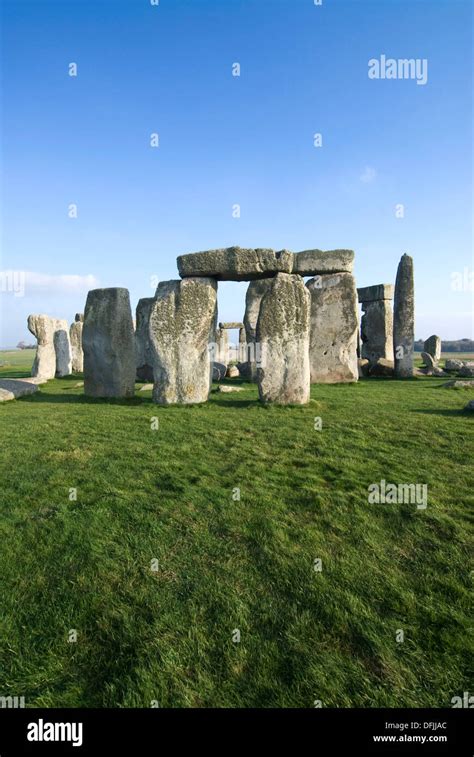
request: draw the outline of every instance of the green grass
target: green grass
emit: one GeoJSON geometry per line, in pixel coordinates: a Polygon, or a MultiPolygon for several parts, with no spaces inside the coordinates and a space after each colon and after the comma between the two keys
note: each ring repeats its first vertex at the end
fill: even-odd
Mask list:
{"type": "Polygon", "coordinates": [[[311,707],[317,698],[325,706],[442,707],[473,686],[467,671],[472,648],[470,605],[473,573],[469,558],[472,504],[473,418],[462,410],[474,391],[440,389],[443,380],[428,378],[407,381],[365,380],[354,385],[312,386],[312,403],[306,407],[261,407],[252,384],[239,394],[213,393],[205,406],[163,408],[152,405],[150,393],[138,393],[133,401],[88,400],[75,376],[45,384],[36,395],[0,405],[1,453],[1,501],[0,696],[25,696],[27,706],[148,707],[155,699],[161,707],[311,707]],[[367,486],[382,479],[395,483],[428,483],[428,507],[423,512],[413,504],[367,504],[367,486]],[[67,642],[71,628],[78,631],[77,643],[67,642]],[[322,417],[323,430],[314,430],[314,417],[322,417]],[[234,629],[240,629],[241,643],[231,640],[234,629]],[[397,629],[404,630],[404,643],[396,642],[397,629]],[[322,572],[313,570],[316,558],[322,559],[322,572]],[[69,499],[70,487],[77,488],[77,501],[69,499]],[[152,417],[159,418],[159,430],[151,430],[152,417]],[[234,488],[240,487],[240,502],[233,499],[234,488]],[[151,560],[159,560],[159,571],[151,570],[151,560]]]}

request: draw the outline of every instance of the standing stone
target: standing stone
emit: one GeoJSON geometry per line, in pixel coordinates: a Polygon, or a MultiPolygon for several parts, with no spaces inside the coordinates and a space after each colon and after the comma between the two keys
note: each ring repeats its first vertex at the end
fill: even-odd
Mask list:
{"type": "Polygon", "coordinates": [[[428,367],[428,368],[432,369],[436,367],[436,362],[434,358],[431,354],[431,353],[425,351],[421,353],[421,358],[423,362],[424,366],[428,367]]]}
{"type": "Polygon", "coordinates": [[[83,321],[78,319],[76,314],[76,320],[71,324],[69,332],[70,334],[71,354],[72,360],[72,372],[83,373],[83,354],[82,343],[83,321]]]}
{"type": "Polygon", "coordinates": [[[107,288],[89,291],[85,308],[83,334],[84,368],[84,391],[86,395],[94,397],[134,397],[136,365],[133,324],[128,290],[123,288],[107,288]]]}
{"type": "Polygon", "coordinates": [[[395,363],[394,374],[396,378],[407,378],[413,376],[414,328],[414,283],[413,260],[410,256],[403,254],[398,267],[395,286],[394,307],[393,346],[395,363]]]}
{"type": "Polygon", "coordinates": [[[336,383],[357,381],[359,377],[357,351],[358,327],[358,310],[357,293],[354,278],[349,272],[317,276],[306,283],[311,296],[310,360],[311,383],[336,383]]]}
{"type": "Polygon", "coordinates": [[[441,357],[441,338],[436,335],[431,335],[424,343],[424,351],[430,354],[433,358],[435,362],[439,361],[441,357]]]}
{"type": "Polygon", "coordinates": [[[216,348],[215,361],[226,366],[227,368],[229,361],[229,343],[228,330],[221,325],[216,331],[216,348]]]}
{"type": "Polygon", "coordinates": [[[153,401],[165,405],[179,403],[187,404],[207,401],[211,386],[212,370],[210,347],[215,339],[217,320],[217,284],[215,279],[203,277],[199,278],[190,278],[161,282],[158,286],[150,317],[150,341],[152,346],[154,375],[154,384],[153,401]]]}
{"type": "Polygon", "coordinates": [[[246,304],[244,318],[244,324],[246,339],[247,360],[245,361],[246,365],[243,371],[248,378],[252,381],[257,381],[257,367],[259,360],[260,347],[257,343],[256,331],[261,302],[264,295],[270,288],[272,283],[272,279],[263,279],[261,280],[253,281],[249,284],[246,295],[246,304]]]}
{"type": "Polygon", "coordinates": [[[143,298],[139,300],[136,309],[135,347],[136,349],[136,377],[139,382],[153,382],[153,364],[152,347],[150,343],[149,330],[149,321],[154,298],[143,298]]]}
{"type": "Polygon", "coordinates": [[[361,321],[362,357],[368,359],[372,366],[380,359],[394,361],[393,348],[393,322],[392,301],[387,299],[382,299],[366,302],[362,302],[363,315],[361,321]]]}
{"type": "Polygon", "coordinates": [[[83,322],[84,320],[84,314],[82,313],[76,313],[75,316],[75,321],[78,322],[83,322]]]}
{"type": "Polygon", "coordinates": [[[301,277],[297,275],[278,273],[270,283],[261,301],[256,332],[256,341],[262,346],[262,364],[257,370],[258,389],[261,401],[282,404],[307,404],[310,394],[309,343],[310,307],[310,295],[301,277]]]}
{"type": "Polygon", "coordinates": [[[28,316],[28,329],[37,338],[37,348],[35,357],[32,368],[31,375],[37,377],[47,380],[54,378],[56,371],[56,355],[54,343],[55,321],[56,320],[45,314],[36,315],[32,314],[28,316]]]}
{"type": "Polygon", "coordinates": [[[68,322],[66,320],[54,319],[54,325],[55,329],[54,336],[54,344],[56,356],[56,377],[64,377],[70,375],[72,372],[72,362],[71,347],[68,322]]]}

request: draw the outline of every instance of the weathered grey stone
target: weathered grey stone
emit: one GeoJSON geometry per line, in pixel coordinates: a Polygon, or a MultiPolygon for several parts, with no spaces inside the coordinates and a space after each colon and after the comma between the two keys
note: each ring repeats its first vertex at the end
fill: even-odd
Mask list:
{"type": "Polygon", "coordinates": [[[243,323],[241,322],[220,322],[219,324],[219,328],[222,329],[239,329],[243,328],[243,323]]]}
{"type": "Polygon", "coordinates": [[[55,377],[56,369],[56,355],[54,343],[55,324],[55,320],[49,316],[44,314],[36,315],[32,314],[28,316],[28,329],[37,338],[37,349],[31,372],[33,377],[39,377],[47,380],[55,377]]]}
{"type": "Polygon", "coordinates": [[[239,392],[244,390],[244,388],[243,387],[224,385],[219,385],[218,389],[216,390],[219,392],[226,393],[239,392]]]}
{"type": "Polygon", "coordinates": [[[323,251],[318,249],[302,251],[294,254],[293,266],[292,273],[298,274],[302,276],[314,276],[322,274],[326,274],[344,272],[352,273],[354,261],[354,251],[342,249],[323,251]]]}
{"type": "Polygon", "coordinates": [[[354,257],[353,250],[334,250],[324,251],[317,249],[293,253],[287,250],[275,251],[268,248],[250,248],[231,247],[178,256],[177,263],[181,278],[198,276],[211,277],[221,280],[250,281],[270,277],[279,272],[294,273],[304,276],[341,272],[352,272],[354,257]]]}
{"type": "Polygon", "coordinates": [[[30,395],[34,393],[38,390],[38,385],[29,381],[18,379],[0,379],[0,402],[8,401],[19,398],[26,395],[30,395]]]}
{"type": "Polygon", "coordinates": [[[392,377],[394,373],[394,362],[383,358],[379,358],[375,364],[371,365],[369,371],[369,375],[373,377],[392,377]]]}
{"type": "Polygon", "coordinates": [[[216,351],[213,357],[215,357],[215,362],[222,364],[227,366],[229,361],[229,337],[227,329],[221,327],[216,330],[216,351]]]}
{"type": "Polygon", "coordinates": [[[448,377],[449,373],[446,372],[438,366],[436,364],[431,370],[431,374],[436,377],[448,377]]]}
{"type": "Polygon", "coordinates": [[[470,365],[466,364],[459,370],[459,376],[462,377],[468,377],[466,378],[474,377],[474,365],[470,365]]]}
{"type": "Polygon", "coordinates": [[[401,258],[398,268],[395,286],[394,305],[393,347],[394,351],[395,366],[394,373],[396,378],[407,378],[413,376],[414,328],[414,284],[413,259],[405,253],[401,258]]]}
{"type": "Polygon", "coordinates": [[[84,320],[84,314],[82,313],[76,313],[75,316],[75,321],[78,322],[83,322],[84,320]]]}
{"type": "Polygon", "coordinates": [[[79,320],[77,319],[71,324],[69,333],[70,335],[71,354],[72,362],[72,372],[83,372],[83,354],[82,343],[83,321],[79,320]]]}
{"type": "Polygon", "coordinates": [[[474,410],[474,399],[468,402],[464,409],[465,410],[473,412],[474,410]]]}
{"type": "Polygon", "coordinates": [[[146,383],[140,388],[139,392],[149,391],[153,390],[153,383],[146,383]]]}
{"type": "Polygon", "coordinates": [[[219,381],[225,378],[226,373],[227,369],[227,365],[216,362],[213,362],[212,367],[212,381],[219,381]]]}
{"type": "Polygon", "coordinates": [[[227,368],[226,375],[226,377],[231,378],[235,378],[240,376],[240,372],[237,366],[236,365],[232,365],[227,368]]]}
{"type": "Polygon", "coordinates": [[[129,294],[128,290],[123,288],[107,288],[88,291],[84,317],[83,338],[85,395],[96,397],[134,397],[136,366],[134,336],[129,294]]]}
{"type": "Polygon", "coordinates": [[[297,275],[279,273],[274,277],[261,302],[256,331],[256,340],[262,347],[262,364],[257,370],[258,387],[260,399],[264,402],[274,402],[280,404],[304,404],[309,401],[310,393],[309,348],[310,295],[301,277],[297,275]]]}
{"type": "Polygon", "coordinates": [[[367,358],[371,364],[374,364],[381,358],[391,361],[394,359],[393,350],[393,317],[391,300],[387,299],[381,299],[362,302],[363,315],[361,321],[361,332],[362,348],[361,353],[363,358],[367,358]]]}
{"type": "Polygon", "coordinates": [[[445,370],[448,371],[457,371],[464,367],[465,361],[454,359],[446,359],[445,364],[445,370]]]}
{"type": "Polygon", "coordinates": [[[244,373],[252,381],[257,381],[257,365],[259,361],[259,354],[260,348],[257,344],[256,333],[257,325],[261,302],[264,295],[271,287],[272,279],[264,279],[251,282],[248,287],[246,294],[246,304],[244,318],[244,324],[246,337],[247,351],[248,353],[246,362],[248,366],[244,373]]]}
{"type": "Polygon", "coordinates": [[[318,276],[308,281],[306,285],[311,296],[310,356],[311,383],[330,383],[353,382],[358,380],[357,336],[358,332],[358,315],[357,294],[353,276],[348,273],[339,273],[318,276]]]}
{"type": "Polygon", "coordinates": [[[232,280],[237,281],[252,280],[272,276],[278,272],[290,272],[293,264],[293,254],[285,250],[277,252],[271,249],[266,248],[246,249],[238,247],[226,248],[188,254],[180,256],[177,259],[179,273],[182,278],[189,277],[212,277],[219,280],[232,280]]]}
{"type": "Polygon", "coordinates": [[[149,324],[151,309],[155,298],[143,298],[138,301],[136,309],[135,346],[136,356],[136,377],[138,381],[153,382],[154,378],[153,371],[153,363],[152,348],[150,343],[149,330],[149,324]]]}
{"type": "Polygon", "coordinates": [[[441,357],[441,338],[436,335],[431,335],[424,343],[424,351],[432,356],[435,362],[439,361],[441,357]]]}
{"type": "Polygon", "coordinates": [[[154,401],[160,404],[189,403],[205,402],[208,398],[211,385],[211,360],[209,346],[214,342],[217,320],[217,285],[214,278],[186,278],[185,279],[162,282],[158,285],[150,317],[150,339],[153,349],[153,361],[155,382],[153,396],[154,401]]]}
{"type": "Polygon", "coordinates": [[[66,320],[54,319],[55,328],[54,339],[54,344],[56,356],[56,377],[64,377],[70,375],[72,372],[72,361],[68,322],[66,320]]]}
{"type": "Polygon", "coordinates": [[[453,380],[441,385],[445,388],[464,389],[474,389],[474,380],[453,380]]]}
{"type": "Polygon", "coordinates": [[[428,352],[422,352],[421,355],[421,359],[423,360],[423,364],[428,367],[430,368],[434,368],[436,366],[436,362],[433,356],[428,352]]]}
{"type": "Polygon", "coordinates": [[[357,289],[359,303],[366,303],[381,300],[393,300],[394,294],[394,286],[390,284],[378,284],[360,288],[357,289]]]}

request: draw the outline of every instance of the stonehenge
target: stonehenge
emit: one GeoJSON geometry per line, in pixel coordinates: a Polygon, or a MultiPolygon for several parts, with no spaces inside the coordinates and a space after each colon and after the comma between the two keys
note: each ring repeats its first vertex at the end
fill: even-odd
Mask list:
{"type": "Polygon", "coordinates": [[[28,316],[28,329],[37,338],[37,348],[32,370],[32,376],[47,380],[56,377],[63,377],[69,375],[72,369],[71,350],[67,321],[54,318],[44,314],[33,314],[28,316]]]}
{"type": "Polygon", "coordinates": [[[70,336],[72,367],[72,372],[83,372],[83,355],[82,342],[83,320],[83,314],[78,313],[75,317],[75,321],[71,324],[69,332],[70,336]]]}
{"type": "Polygon", "coordinates": [[[247,349],[246,374],[251,381],[256,381],[257,377],[257,367],[260,357],[257,353],[258,348],[256,335],[257,323],[262,299],[271,284],[271,279],[266,279],[251,281],[247,289],[244,322],[247,349]]]}
{"type": "Polygon", "coordinates": [[[393,351],[393,317],[392,304],[394,293],[394,286],[387,284],[381,284],[357,289],[358,301],[362,304],[363,315],[361,321],[361,357],[369,361],[370,366],[373,366],[381,359],[393,362],[394,358],[393,351]]]}
{"type": "Polygon", "coordinates": [[[217,320],[217,284],[214,278],[196,278],[192,277],[181,280],[173,280],[160,283],[157,288],[150,315],[149,330],[154,372],[154,382],[153,399],[156,403],[165,405],[177,403],[187,404],[204,402],[208,400],[212,379],[212,364],[209,346],[214,342],[217,320]]]}
{"type": "Polygon", "coordinates": [[[405,253],[401,259],[397,271],[394,296],[393,348],[394,354],[394,375],[398,378],[409,378],[413,376],[414,328],[414,282],[413,259],[405,253]]]}
{"type": "Polygon", "coordinates": [[[261,344],[264,357],[262,364],[257,370],[259,398],[265,403],[272,402],[280,404],[305,404],[309,401],[310,389],[309,347],[310,329],[310,294],[301,277],[293,274],[278,273],[272,280],[261,302],[256,331],[257,341],[261,344]]]}
{"type": "Polygon", "coordinates": [[[251,281],[274,276],[278,273],[296,273],[302,276],[312,276],[320,273],[351,272],[355,253],[350,250],[335,250],[331,251],[311,250],[294,253],[287,250],[276,251],[267,248],[245,249],[238,247],[226,248],[182,255],[177,260],[179,273],[182,278],[202,276],[214,278],[218,280],[251,281]]]}
{"type": "Polygon", "coordinates": [[[340,273],[320,275],[309,280],[306,285],[311,297],[311,321],[309,350],[311,383],[338,383],[358,381],[359,374],[357,352],[358,318],[356,285],[351,273],[340,273]]]}
{"type": "Polygon", "coordinates": [[[86,395],[92,397],[134,397],[135,389],[136,363],[133,324],[128,290],[123,288],[92,289],[88,294],[84,314],[83,337],[84,367],[84,390],[86,395]]]}
{"type": "Polygon", "coordinates": [[[439,361],[441,357],[441,338],[436,335],[431,335],[424,343],[424,351],[431,355],[435,362],[439,361]]]}
{"type": "MultiPolygon", "coordinates": [[[[98,398],[126,398],[134,396],[136,380],[153,387],[153,402],[164,405],[206,403],[214,380],[242,375],[258,384],[259,399],[264,403],[305,404],[309,401],[311,384],[353,382],[373,376],[405,378],[413,375],[414,327],[413,259],[404,254],[399,262],[395,286],[386,283],[357,288],[353,274],[354,251],[343,249],[324,251],[313,249],[295,253],[264,248],[246,249],[232,247],[178,256],[180,278],[159,283],[154,296],[139,299],[133,321],[127,288],[94,289],[88,293],[84,315],[78,313],[69,329],[66,321],[43,315],[29,315],[28,326],[39,342],[32,373],[39,381],[83,371],[85,395],[98,398]],[[219,280],[248,281],[243,321],[217,321],[217,289],[219,280]],[[237,366],[231,356],[229,340],[229,329],[239,330],[237,366]],[[359,329],[358,303],[364,312],[359,329]]],[[[440,338],[434,335],[425,341],[423,359],[432,376],[444,373],[437,367],[441,346],[440,338]]]]}
{"type": "Polygon", "coordinates": [[[136,377],[138,381],[145,382],[153,382],[153,368],[152,349],[149,334],[149,322],[151,310],[154,300],[154,298],[143,298],[139,300],[136,308],[135,329],[136,369],[136,377]]]}

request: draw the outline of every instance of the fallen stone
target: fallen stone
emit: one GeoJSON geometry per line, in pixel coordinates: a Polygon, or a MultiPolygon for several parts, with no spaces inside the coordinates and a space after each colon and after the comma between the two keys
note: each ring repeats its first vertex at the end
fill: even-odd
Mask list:
{"type": "Polygon", "coordinates": [[[465,361],[454,359],[446,359],[445,362],[445,370],[448,371],[457,371],[463,368],[465,364],[465,361]]]}
{"type": "Polygon", "coordinates": [[[258,367],[257,374],[259,395],[262,402],[274,402],[280,404],[306,404],[310,397],[309,335],[310,321],[310,294],[300,276],[282,273],[278,273],[273,279],[261,302],[256,332],[256,337],[262,348],[262,364],[258,367]]]}
{"type": "Polygon", "coordinates": [[[151,309],[155,298],[143,298],[138,301],[136,309],[135,346],[136,354],[136,375],[137,381],[154,382],[152,348],[150,343],[149,328],[149,324],[151,309]]]}
{"type": "Polygon", "coordinates": [[[413,377],[414,326],[414,284],[413,259],[405,253],[401,258],[397,272],[394,296],[393,348],[395,361],[394,374],[397,378],[413,377]]]}
{"type": "Polygon", "coordinates": [[[470,400],[463,410],[465,410],[473,412],[474,410],[474,399],[472,400],[470,400]]]}
{"type": "Polygon", "coordinates": [[[439,361],[441,357],[441,338],[436,335],[431,335],[424,343],[424,351],[432,356],[435,362],[439,361]]]}
{"type": "Polygon", "coordinates": [[[382,300],[393,300],[394,294],[394,286],[390,284],[380,284],[359,288],[357,290],[359,303],[367,303],[382,300]]]}
{"type": "Polygon", "coordinates": [[[78,381],[80,382],[76,382],[74,386],[75,388],[79,388],[84,386],[84,381],[78,381]]]}
{"type": "Polygon", "coordinates": [[[217,390],[219,392],[226,393],[239,392],[244,390],[244,388],[242,387],[223,385],[219,385],[219,386],[217,390]]]}
{"type": "Polygon", "coordinates": [[[0,379],[0,402],[8,401],[19,398],[26,395],[31,395],[38,391],[38,385],[29,381],[18,379],[0,379]]]}
{"type": "Polygon", "coordinates": [[[432,375],[436,377],[447,377],[450,375],[438,366],[434,366],[431,370],[432,375]]]}
{"type": "Polygon", "coordinates": [[[370,377],[392,377],[394,373],[394,362],[383,358],[379,358],[375,364],[371,365],[369,372],[370,377]]]}
{"type": "Polygon", "coordinates": [[[77,373],[83,373],[83,352],[82,343],[83,321],[78,319],[76,314],[76,320],[71,325],[69,330],[71,350],[72,372],[77,373]]]}
{"type": "Polygon", "coordinates": [[[470,380],[453,380],[441,385],[445,388],[464,389],[474,389],[474,380],[468,381],[470,380]]]}
{"type": "Polygon", "coordinates": [[[128,290],[123,288],[107,288],[88,291],[84,317],[83,337],[85,394],[92,397],[133,397],[135,392],[136,358],[132,317],[128,290]]]}
{"type": "Polygon", "coordinates": [[[352,273],[354,262],[354,251],[342,249],[324,251],[316,249],[302,251],[294,254],[292,273],[304,276],[315,276],[325,274],[331,274],[343,272],[352,273]]]}
{"type": "Polygon", "coordinates": [[[464,377],[468,378],[470,377],[474,377],[474,365],[465,364],[458,372],[460,377],[464,377]]]}
{"type": "Polygon", "coordinates": [[[310,343],[309,352],[311,383],[330,383],[353,382],[358,380],[357,338],[359,329],[357,294],[353,276],[349,272],[319,276],[308,281],[306,285],[311,297],[310,343]]]}
{"type": "Polygon", "coordinates": [[[187,404],[207,401],[211,385],[211,368],[210,345],[214,342],[217,319],[217,285],[215,279],[203,277],[161,282],[158,286],[150,317],[150,341],[152,345],[154,374],[155,380],[153,398],[155,402],[165,405],[179,403],[187,404]]]}
{"type": "Polygon", "coordinates": [[[141,387],[139,391],[143,392],[145,391],[149,391],[153,390],[154,384],[152,383],[146,383],[141,387]]]}

